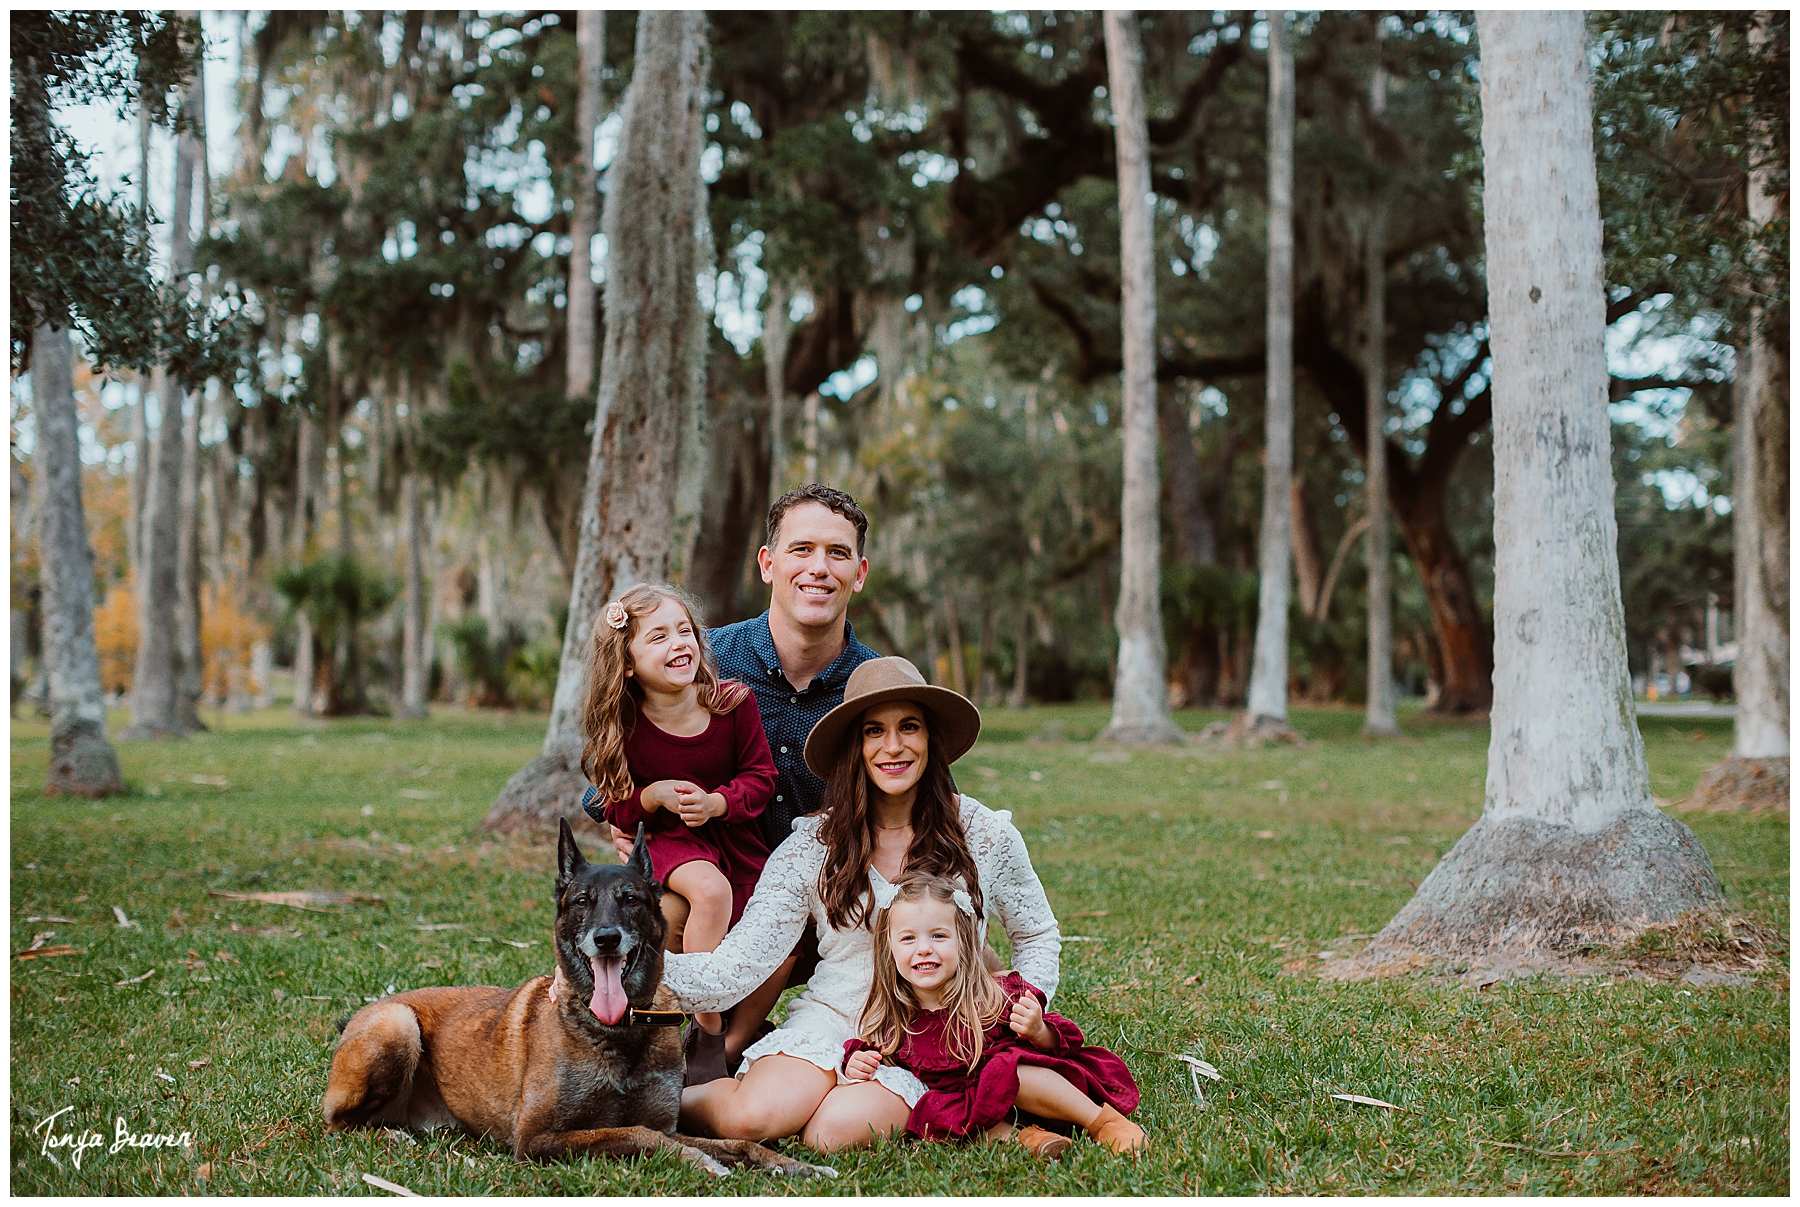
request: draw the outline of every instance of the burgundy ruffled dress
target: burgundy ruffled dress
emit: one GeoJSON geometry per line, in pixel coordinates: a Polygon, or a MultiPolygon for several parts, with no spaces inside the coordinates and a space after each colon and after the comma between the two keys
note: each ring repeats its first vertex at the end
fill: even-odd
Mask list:
{"type": "MultiPolygon", "coordinates": [[[[985,1032],[981,1061],[973,1073],[950,1052],[945,1033],[948,1011],[921,1011],[914,1017],[912,1029],[891,1061],[915,1074],[928,1089],[909,1114],[906,1131],[919,1139],[974,1139],[1007,1117],[1018,1096],[1020,1064],[1051,1068],[1094,1101],[1129,1114],[1139,1103],[1139,1091],[1122,1058],[1105,1049],[1087,1045],[1077,1024],[1048,1010],[1043,1017],[1058,1041],[1057,1047],[1042,1051],[1011,1030],[1004,1016],[985,1032]]],[[[997,978],[1010,1003],[1029,992],[1045,1005],[1048,998],[1014,971],[997,978]]],[[[845,1057],[871,1046],[857,1037],[845,1043],[845,1057]]]]}

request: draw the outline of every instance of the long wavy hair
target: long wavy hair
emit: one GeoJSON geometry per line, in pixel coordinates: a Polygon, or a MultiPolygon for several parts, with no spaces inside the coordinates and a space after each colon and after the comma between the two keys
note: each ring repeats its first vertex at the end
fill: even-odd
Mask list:
{"type": "Polygon", "coordinates": [[[586,739],[581,762],[582,772],[608,802],[628,799],[634,787],[624,749],[642,708],[643,690],[636,678],[625,673],[630,667],[629,647],[642,619],[671,599],[684,609],[694,633],[698,663],[694,683],[700,705],[714,715],[732,712],[750,691],[744,684],[719,678],[715,661],[699,619],[697,602],[685,593],[667,585],[638,584],[623,592],[618,599],[626,614],[626,626],[616,630],[606,621],[607,608],[602,608],[593,622],[589,683],[583,717],[586,739]]]}
{"type": "MultiPolygon", "coordinates": [[[[843,744],[827,778],[824,815],[818,838],[827,850],[817,888],[831,926],[838,929],[874,924],[868,877],[875,850],[875,823],[870,804],[872,789],[862,756],[863,739],[861,721],[847,728],[843,744]]],[[[947,764],[943,759],[936,721],[929,707],[919,705],[928,738],[926,765],[919,781],[912,811],[913,834],[903,873],[961,878],[967,884],[978,914],[983,911],[981,890],[960,815],[960,799],[947,764]]]]}
{"type": "Polygon", "coordinates": [[[901,976],[889,945],[893,907],[903,902],[936,901],[946,906],[954,919],[958,964],[942,994],[949,1017],[944,1032],[950,1054],[973,1072],[978,1067],[984,1050],[985,1034],[1008,1010],[1007,996],[981,958],[983,942],[978,917],[965,914],[953,904],[953,894],[963,887],[962,882],[941,876],[908,875],[901,878],[893,902],[876,914],[874,925],[875,966],[873,981],[858,1025],[861,1037],[889,1058],[901,1047],[921,1006],[912,985],[901,976]]]}

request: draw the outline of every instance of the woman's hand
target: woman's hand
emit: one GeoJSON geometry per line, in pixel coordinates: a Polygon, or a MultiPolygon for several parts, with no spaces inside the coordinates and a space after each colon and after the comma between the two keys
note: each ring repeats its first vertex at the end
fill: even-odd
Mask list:
{"type": "Polygon", "coordinates": [[[844,1071],[846,1078],[852,1081],[867,1081],[872,1079],[881,1063],[881,1053],[872,1049],[862,1049],[850,1055],[844,1062],[844,1071]]]}
{"type": "Polygon", "coordinates": [[[691,828],[697,828],[713,818],[723,816],[729,807],[724,795],[716,792],[708,793],[692,785],[684,785],[689,790],[678,792],[676,811],[683,823],[691,828]]]}
{"type": "Polygon", "coordinates": [[[1049,1050],[1057,1045],[1056,1035],[1045,1020],[1042,1006],[1034,994],[1027,992],[1014,1001],[1009,1020],[1010,1030],[1042,1050],[1049,1050]]]}

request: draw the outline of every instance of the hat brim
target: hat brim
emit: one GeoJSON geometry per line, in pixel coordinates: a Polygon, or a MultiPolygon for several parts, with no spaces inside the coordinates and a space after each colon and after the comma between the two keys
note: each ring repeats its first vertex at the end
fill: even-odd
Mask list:
{"type": "Polygon", "coordinates": [[[891,702],[905,700],[917,703],[931,711],[935,732],[934,739],[947,766],[972,749],[979,735],[981,724],[979,711],[968,699],[948,688],[919,684],[902,684],[861,695],[832,709],[814,726],[805,743],[804,762],[820,779],[829,780],[833,764],[841,752],[846,732],[867,709],[891,702]]]}

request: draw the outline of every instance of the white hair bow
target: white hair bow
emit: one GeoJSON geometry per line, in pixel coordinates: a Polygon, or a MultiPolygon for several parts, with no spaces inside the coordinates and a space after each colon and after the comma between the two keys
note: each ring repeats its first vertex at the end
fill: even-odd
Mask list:
{"type": "Polygon", "coordinates": [[[952,895],[952,901],[963,914],[970,917],[974,917],[975,913],[970,893],[962,889],[956,889],[952,895]]]}

